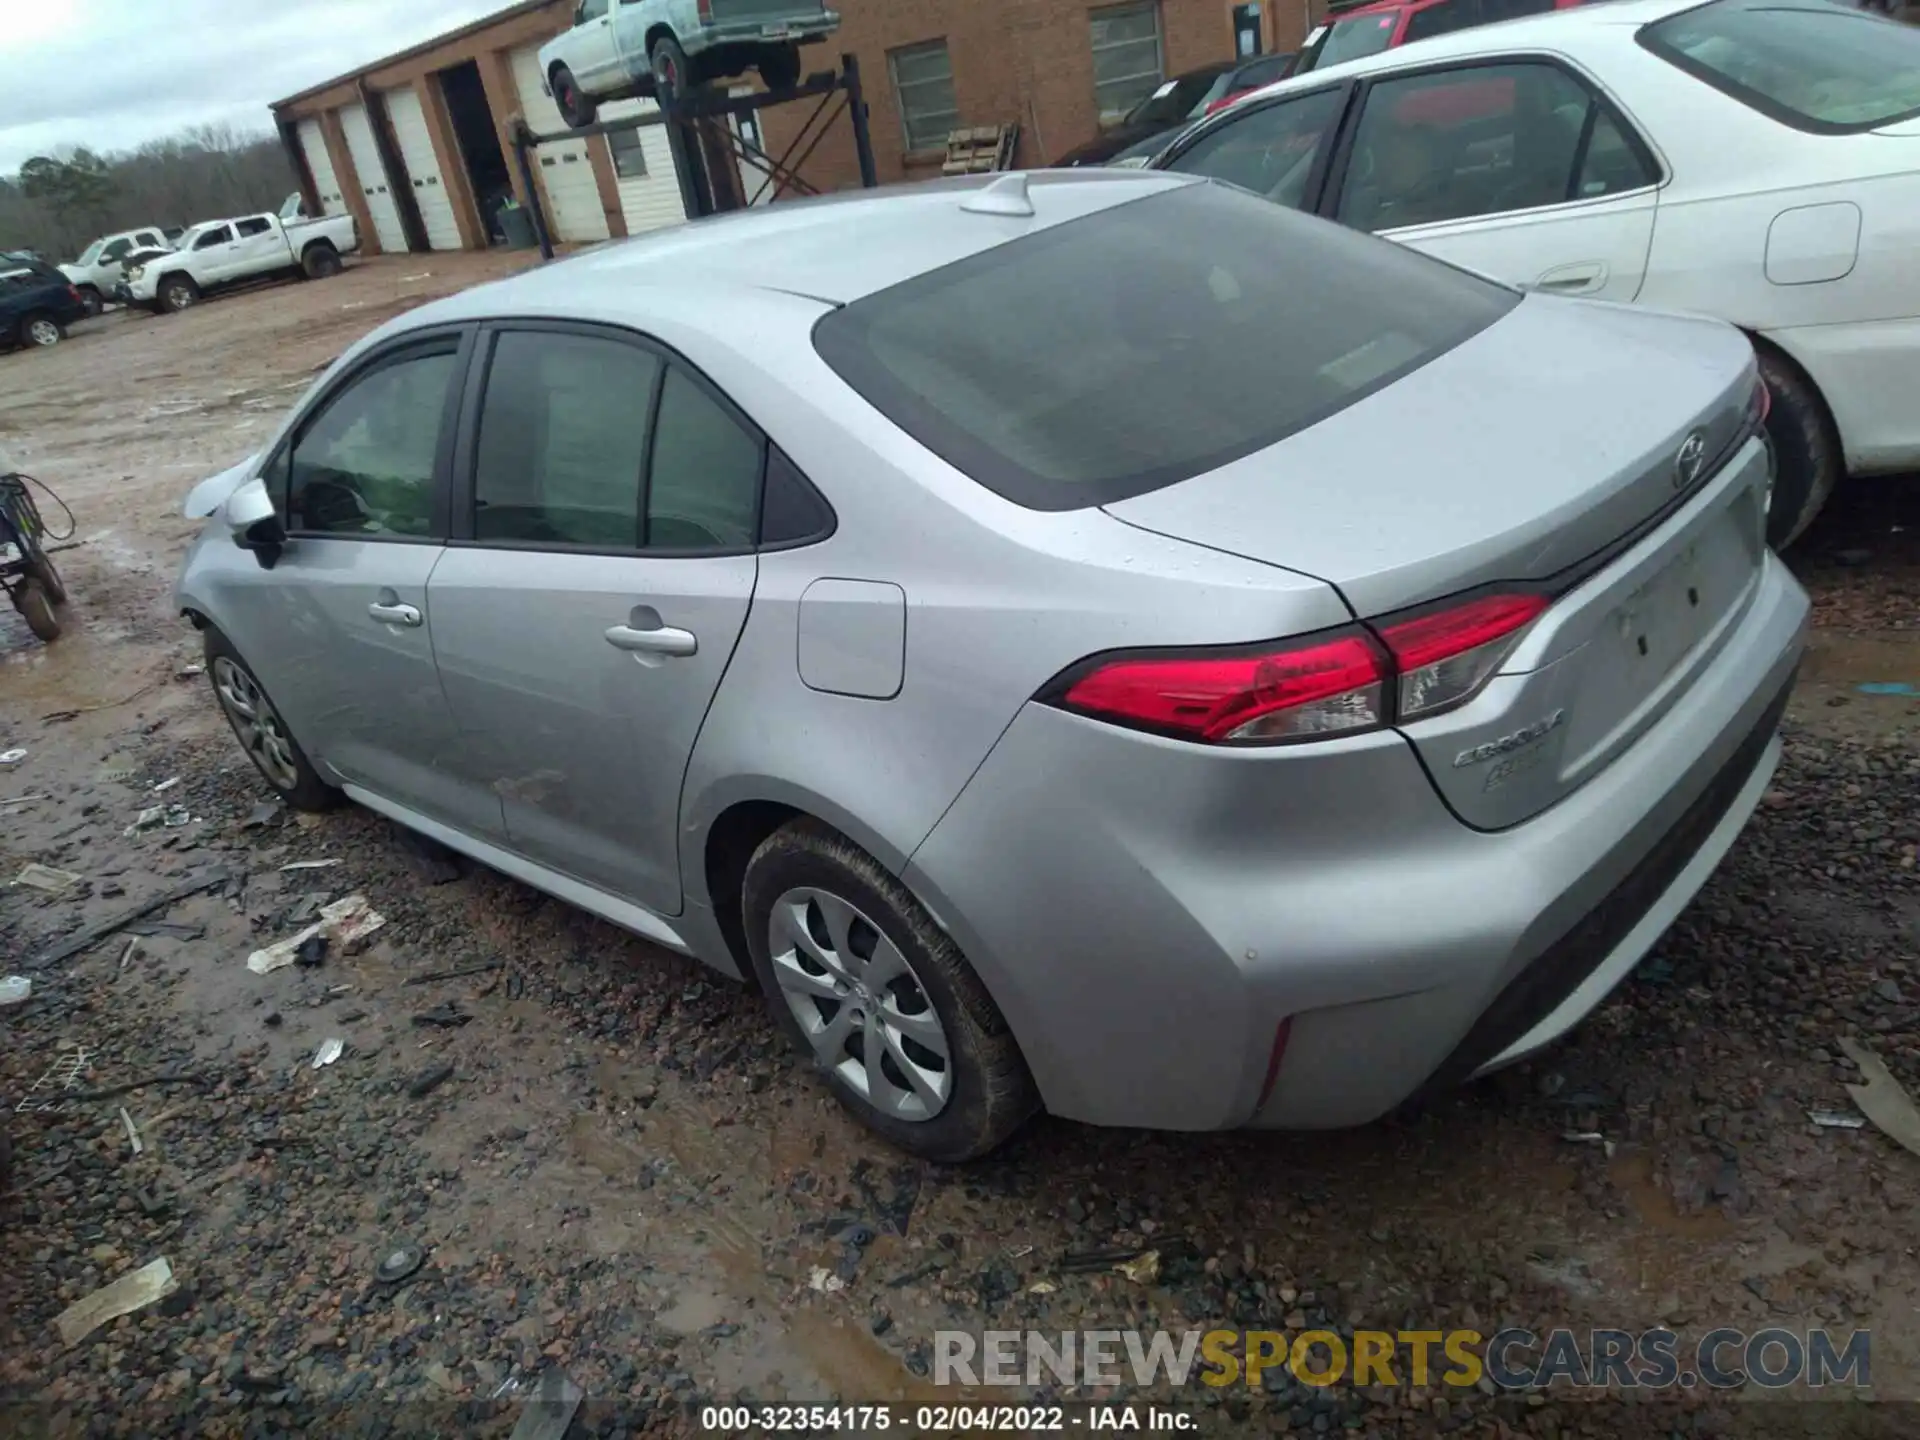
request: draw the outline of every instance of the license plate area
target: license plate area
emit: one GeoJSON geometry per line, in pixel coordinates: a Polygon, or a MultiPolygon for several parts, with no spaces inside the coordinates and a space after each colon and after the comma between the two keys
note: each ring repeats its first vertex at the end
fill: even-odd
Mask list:
{"type": "Polygon", "coordinates": [[[792,25],[767,25],[762,27],[762,37],[767,40],[782,41],[793,38],[795,32],[792,25]]]}

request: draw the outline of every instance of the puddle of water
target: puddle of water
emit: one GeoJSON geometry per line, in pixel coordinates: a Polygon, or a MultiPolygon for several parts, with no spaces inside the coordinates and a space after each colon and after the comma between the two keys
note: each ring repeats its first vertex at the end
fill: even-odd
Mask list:
{"type": "Polygon", "coordinates": [[[1688,1215],[1680,1214],[1672,1197],[1655,1179],[1653,1157],[1644,1153],[1618,1156],[1608,1167],[1610,1178],[1643,1224],[1662,1233],[1688,1239],[1710,1239],[1724,1237],[1732,1231],[1732,1223],[1717,1210],[1688,1215]]]}

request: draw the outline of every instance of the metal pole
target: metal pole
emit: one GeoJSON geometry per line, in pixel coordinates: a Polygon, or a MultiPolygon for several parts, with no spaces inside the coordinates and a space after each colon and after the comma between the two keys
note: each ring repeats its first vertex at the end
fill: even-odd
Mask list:
{"type": "Polygon", "coordinates": [[[862,183],[865,188],[874,188],[878,186],[877,172],[857,56],[850,53],[842,55],[845,87],[847,91],[857,154],[862,183]]]}
{"type": "Polygon", "coordinates": [[[529,130],[523,121],[514,127],[514,145],[517,163],[530,215],[543,260],[553,260],[555,253],[529,156],[529,130]]]}

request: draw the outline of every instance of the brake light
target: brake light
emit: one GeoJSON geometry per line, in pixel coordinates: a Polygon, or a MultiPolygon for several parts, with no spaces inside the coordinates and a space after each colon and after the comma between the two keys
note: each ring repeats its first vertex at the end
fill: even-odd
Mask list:
{"type": "Polygon", "coordinates": [[[1550,605],[1547,596],[1537,593],[1487,595],[1460,605],[1380,627],[1380,635],[1392,653],[1398,671],[1397,716],[1400,720],[1416,719],[1458,705],[1478,691],[1510,653],[1526,627],[1550,605]]]}
{"type": "Polygon", "coordinates": [[[713,11],[712,0],[699,0],[698,7],[698,17],[702,23],[710,23],[713,18],[713,11]]]}
{"type": "Polygon", "coordinates": [[[76,286],[70,284],[67,288],[67,292],[70,298],[76,303],[83,303],[82,298],[76,286]]]}
{"type": "Polygon", "coordinates": [[[1433,715],[1466,702],[1491,678],[1530,625],[1552,602],[1544,593],[1489,594],[1411,617],[1259,647],[1114,655],[1077,665],[1040,695],[1042,700],[1088,717],[1203,743],[1248,745],[1285,743],[1338,737],[1433,715]]]}

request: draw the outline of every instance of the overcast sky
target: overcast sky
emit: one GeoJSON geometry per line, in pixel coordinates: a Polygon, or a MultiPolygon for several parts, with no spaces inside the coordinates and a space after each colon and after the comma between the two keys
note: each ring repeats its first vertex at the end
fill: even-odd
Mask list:
{"type": "Polygon", "coordinates": [[[495,11],[510,0],[161,0],[0,0],[0,175],[12,175],[26,158],[79,144],[103,152],[126,149],[200,123],[221,122],[264,132],[272,127],[268,103],[495,11]]]}

